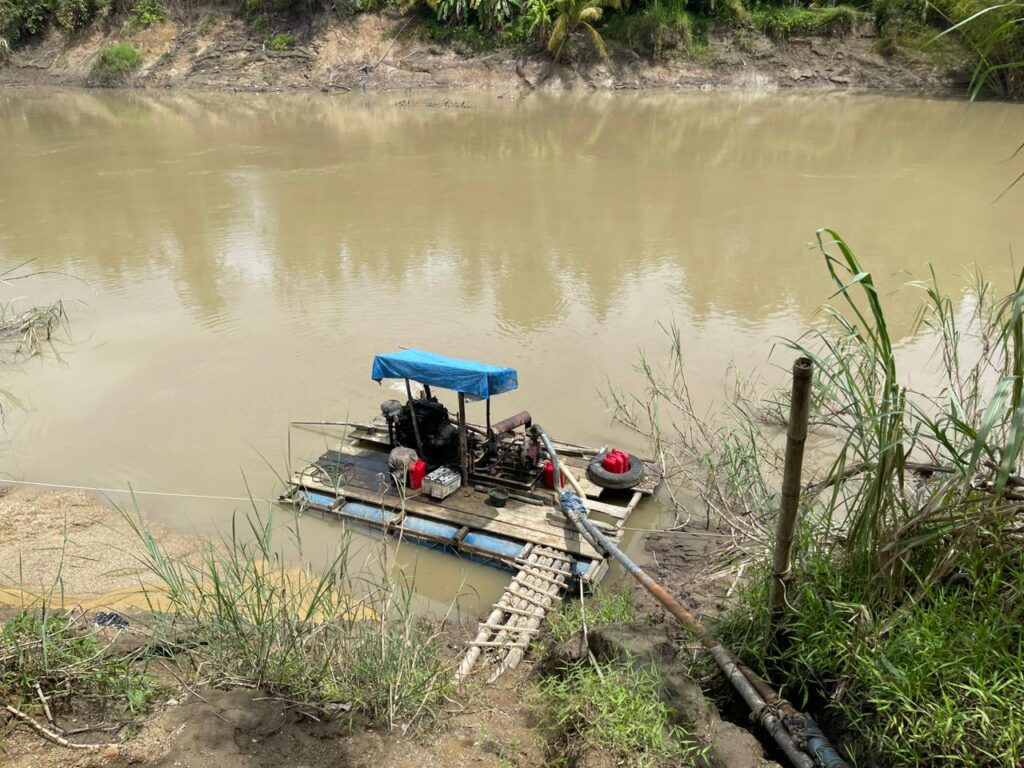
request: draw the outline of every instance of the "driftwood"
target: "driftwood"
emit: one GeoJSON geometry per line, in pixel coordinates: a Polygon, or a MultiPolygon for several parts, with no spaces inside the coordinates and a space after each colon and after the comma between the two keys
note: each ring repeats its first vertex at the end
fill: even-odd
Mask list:
{"type": "Polygon", "coordinates": [[[81,744],[73,742],[38,723],[34,718],[10,705],[4,704],[3,709],[15,718],[25,723],[47,740],[53,743],[66,748],[99,752],[110,750],[119,750],[119,745],[113,743],[97,744],[81,744]]]}

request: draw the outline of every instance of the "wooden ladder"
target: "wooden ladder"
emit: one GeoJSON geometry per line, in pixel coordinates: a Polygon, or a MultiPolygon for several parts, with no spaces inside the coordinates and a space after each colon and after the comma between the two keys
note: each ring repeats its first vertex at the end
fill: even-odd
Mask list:
{"type": "Polygon", "coordinates": [[[478,631],[456,673],[456,682],[468,676],[481,656],[487,655],[493,670],[488,682],[492,682],[507,670],[516,668],[525,655],[531,641],[540,631],[540,626],[548,612],[556,609],[571,576],[572,560],[567,553],[543,545],[527,545],[517,562],[521,566],[487,618],[479,624],[478,631]]]}

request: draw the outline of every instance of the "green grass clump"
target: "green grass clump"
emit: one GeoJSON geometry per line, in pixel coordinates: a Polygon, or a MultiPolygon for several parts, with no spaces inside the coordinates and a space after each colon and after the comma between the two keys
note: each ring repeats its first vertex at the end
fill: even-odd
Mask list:
{"type": "Polygon", "coordinates": [[[943,768],[992,768],[1024,764],[1024,650],[1021,628],[1024,617],[1024,570],[1019,553],[1000,557],[980,551],[970,570],[927,590],[914,605],[883,608],[865,599],[866,582],[852,563],[815,556],[800,563],[798,588],[790,595],[792,612],[787,622],[784,650],[765,653],[764,640],[767,630],[767,570],[757,575],[743,598],[743,603],[717,631],[744,659],[759,659],[760,671],[776,681],[789,681],[785,694],[796,702],[826,708],[834,731],[850,733],[843,745],[857,757],[859,765],[943,768]]]}
{"type": "Polygon", "coordinates": [[[591,597],[564,603],[560,611],[550,621],[551,638],[556,642],[565,642],[583,630],[584,622],[588,628],[604,625],[630,623],[637,621],[637,616],[631,595],[627,589],[617,591],[598,591],[591,597]]]}
{"type": "Polygon", "coordinates": [[[39,690],[45,695],[54,714],[64,713],[87,701],[107,707],[122,715],[134,715],[141,711],[157,690],[157,686],[130,658],[110,649],[109,639],[101,638],[99,631],[64,614],[56,614],[38,606],[23,610],[0,628],[0,699],[20,709],[34,710],[40,705],[39,690]]]}
{"type": "Polygon", "coordinates": [[[606,35],[608,39],[619,42],[635,50],[640,50],[662,59],[671,51],[687,51],[692,47],[697,30],[704,31],[704,23],[687,9],[688,4],[682,0],[667,0],[662,2],[648,4],[639,12],[631,14],[618,14],[611,16],[608,22],[606,35]]]}
{"type": "Polygon", "coordinates": [[[798,35],[824,35],[841,37],[852,32],[856,24],[869,19],[867,15],[849,6],[838,5],[832,7],[817,9],[810,9],[795,7],[787,7],[760,9],[753,12],[751,19],[755,27],[773,39],[782,40],[798,35]]]}
{"type": "Polygon", "coordinates": [[[140,66],[142,58],[141,54],[135,47],[128,43],[116,43],[101,50],[92,67],[92,73],[94,77],[103,82],[110,84],[124,81],[140,66]]]}
{"type": "Polygon", "coordinates": [[[612,756],[617,765],[629,768],[664,766],[678,767],[695,765],[704,751],[684,727],[674,722],[670,712],[660,699],[661,678],[653,668],[629,665],[596,667],[588,663],[581,663],[568,670],[564,675],[544,678],[529,703],[538,723],[538,733],[548,757],[547,766],[571,766],[590,750],[601,750],[612,756]]]}
{"type": "Polygon", "coordinates": [[[290,33],[277,33],[268,38],[265,42],[266,47],[270,50],[275,51],[282,51],[294,47],[297,41],[296,37],[290,33]]]}

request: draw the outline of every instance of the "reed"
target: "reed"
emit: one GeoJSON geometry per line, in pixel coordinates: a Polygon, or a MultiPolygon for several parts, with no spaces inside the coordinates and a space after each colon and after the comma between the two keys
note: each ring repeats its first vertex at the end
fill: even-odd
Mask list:
{"type": "Polygon", "coordinates": [[[6,348],[9,354],[16,358],[28,358],[41,354],[46,346],[51,342],[54,335],[67,321],[67,314],[62,300],[48,305],[35,307],[24,310],[18,310],[11,304],[0,304],[0,347],[6,348]]]}
{"type": "Polygon", "coordinates": [[[818,328],[782,346],[815,361],[811,443],[831,462],[804,489],[795,553],[795,583],[787,593],[786,642],[777,648],[767,645],[770,526],[777,513],[781,458],[774,448],[787,399],[777,392],[755,399],[746,386],[717,418],[698,418],[686,389],[679,333],[669,331],[669,363],[656,369],[643,359],[639,366],[649,382],[643,396],[611,398],[617,419],[646,434],[677,471],[675,481],[691,482],[705,502],[707,523],[714,518],[734,534],[733,554],[753,559],[752,576],[738,604],[717,629],[724,641],[806,706],[824,708],[855,736],[847,746],[871,765],[986,766],[1019,764],[1024,742],[1019,715],[1024,681],[1017,628],[1024,612],[1020,514],[1024,485],[1019,466],[1024,437],[1024,272],[1018,274],[1002,297],[978,274],[957,301],[942,290],[934,272],[915,286],[923,297],[914,333],[932,343],[941,386],[934,392],[910,391],[899,369],[900,347],[893,337],[876,280],[837,232],[818,232],[818,249],[835,290],[818,328]]]}
{"type": "Polygon", "coordinates": [[[230,533],[217,542],[205,543],[198,558],[168,556],[138,512],[126,515],[143,545],[142,562],[157,579],[161,600],[152,592],[151,609],[163,617],[162,636],[177,638],[176,645],[219,683],[256,686],[278,696],[335,714],[344,712],[390,728],[415,729],[433,722],[450,689],[451,670],[438,629],[413,613],[413,579],[391,578],[387,562],[381,564],[379,580],[350,570],[349,540],[342,535],[336,554],[320,567],[289,565],[275,544],[275,514],[260,515],[254,507],[242,523],[234,519],[230,533]]]}

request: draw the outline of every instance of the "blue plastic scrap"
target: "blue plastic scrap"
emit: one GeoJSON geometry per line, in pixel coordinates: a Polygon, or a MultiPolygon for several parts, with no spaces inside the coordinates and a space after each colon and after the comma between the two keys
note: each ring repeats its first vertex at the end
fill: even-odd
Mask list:
{"type": "Polygon", "coordinates": [[[408,349],[395,353],[376,355],[374,359],[371,378],[378,382],[386,378],[406,378],[430,386],[434,386],[474,396],[483,399],[516,389],[518,385],[516,369],[448,357],[414,349],[408,349]]]}

